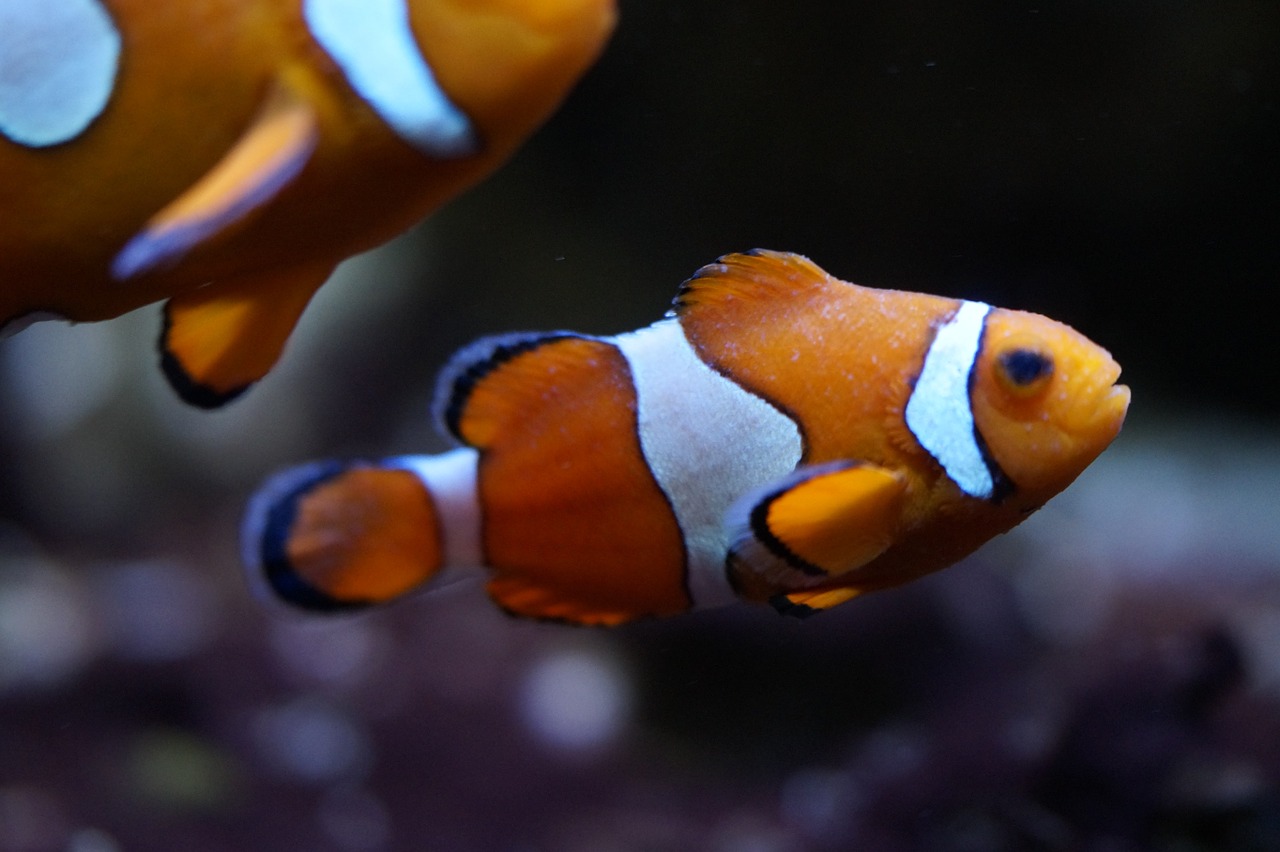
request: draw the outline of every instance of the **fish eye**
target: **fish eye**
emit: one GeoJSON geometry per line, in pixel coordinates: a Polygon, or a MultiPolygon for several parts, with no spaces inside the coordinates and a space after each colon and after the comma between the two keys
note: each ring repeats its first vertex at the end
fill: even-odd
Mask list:
{"type": "Polygon", "coordinates": [[[1054,367],[1052,356],[1038,349],[1019,347],[1001,353],[997,358],[997,374],[1002,383],[1010,392],[1020,397],[1029,397],[1042,390],[1048,383],[1053,374],[1054,367]]]}

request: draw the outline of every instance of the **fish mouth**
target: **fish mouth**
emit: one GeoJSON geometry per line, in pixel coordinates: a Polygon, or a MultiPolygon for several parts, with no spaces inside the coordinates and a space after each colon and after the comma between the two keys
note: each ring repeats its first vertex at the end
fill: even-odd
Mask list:
{"type": "Polygon", "coordinates": [[[1122,418],[1126,413],[1131,400],[1131,391],[1128,385],[1116,383],[1112,386],[1103,400],[1103,407],[1122,418]]]}
{"type": "Polygon", "coordinates": [[[1131,400],[1131,390],[1128,385],[1119,383],[1120,367],[1113,364],[1114,369],[1107,382],[1100,387],[1100,393],[1091,418],[1096,428],[1105,433],[1105,438],[1108,442],[1114,438],[1122,426],[1131,400]]]}
{"type": "Polygon", "coordinates": [[[1096,372],[1088,386],[1077,398],[1077,402],[1067,420],[1068,426],[1088,441],[1100,440],[1109,442],[1118,433],[1126,415],[1131,398],[1131,391],[1128,386],[1118,382],[1122,368],[1109,358],[1107,363],[1101,369],[1095,368],[1096,372]]]}
{"type": "Polygon", "coordinates": [[[1109,379],[1105,385],[1109,387],[1103,398],[1102,404],[1105,409],[1115,412],[1123,416],[1126,412],[1131,399],[1131,391],[1128,385],[1118,382],[1123,369],[1112,359],[1109,379]]]}

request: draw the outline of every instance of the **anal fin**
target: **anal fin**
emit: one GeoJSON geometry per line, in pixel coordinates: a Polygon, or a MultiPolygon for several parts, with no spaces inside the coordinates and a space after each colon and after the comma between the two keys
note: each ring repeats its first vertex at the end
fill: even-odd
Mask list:
{"type": "Polygon", "coordinates": [[[220,282],[173,297],[165,306],[165,322],[159,345],[162,357],[162,369],[177,393],[188,403],[204,408],[216,408],[236,397],[267,373],[277,361],[288,338],[315,291],[325,282],[332,270],[328,265],[273,271],[220,282]]]}
{"type": "Polygon", "coordinates": [[[264,205],[299,174],[308,161],[318,142],[318,125],[312,108],[284,83],[277,84],[256,118],[238,142],[199,180],[153,216],[113,259],[112,274],[118,280],[125,280],[177,263],[187,252],[244,219],[264,205]]]}
{"type": "Polygon", "coordinates": [[[780,614],[801,618],[805,618],[848,601],[861,594],[861,590],[847,585],[833,588],[810,590],[776,595],[769,601],[780,614]]]}
{"type": "Polygon", "coordinates": [[[743,500],[730,511],[730,564],[735,585],[749,598],[761,599],[822,586],[870,562],[887,549],[896,535],[905,492],[905,481],[894,471],[872,464],[844,461],[801,468],[786,478],[743,500]]]}
{"type": "Polygon", "coordinates": [[[487,592],[494,603],[511,615],[520,617],[579,626],[612,627],[635,620],[641,615],[626,607],[612,607],[598,601],[580,600],[572,596],[572,591],[550,588],[536,582],[530,582],[518,577],[503,576],[491,580],[487,585],[487,592]]]}

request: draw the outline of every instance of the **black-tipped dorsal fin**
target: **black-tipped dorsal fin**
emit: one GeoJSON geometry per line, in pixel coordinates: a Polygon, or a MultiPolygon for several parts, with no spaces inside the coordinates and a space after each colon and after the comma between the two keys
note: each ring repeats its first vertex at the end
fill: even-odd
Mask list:
{"type": "Polygon", "coordinates": [[[734,302],[758,303],[794,299],[803,292],[828,288],[836,280],[809,259],[798,254],[759,249],[742,253],[728,254],[701,268],[682,284],[674,300],[674,312],[681,317],[700,309],[730,308],[734,302]]]}

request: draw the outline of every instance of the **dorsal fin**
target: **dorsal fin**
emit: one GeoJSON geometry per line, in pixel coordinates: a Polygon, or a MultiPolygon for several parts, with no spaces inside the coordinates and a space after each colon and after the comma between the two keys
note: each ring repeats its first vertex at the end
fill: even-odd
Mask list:
{"type": "MultiPolygon", "coordinates": [[[[573,332],[555,331],[551,332],[521,332],[492,336],[479,339],[455,353],[439,375],[433,408],[437,423],[448,434],[465,443],[471,443],[463,434],[461,421],[474,392],[488,377],[506,363],[525,353],[557,340],[585,337],[573,332]]],[[[515,384],[512,391],[521,395],[540,392],[540,386],[515,384]]]]}
{"type": "Polygon", "coordinates": [[[862,286],[835,278],[801,255],[758,250],[729,256],[701,270],[682,287],[676,301],[676,313],[685,336],[702,361],[792,417],[799,425],[804,443],[803,461],[814,464],[844,458],[879,459],[885,452],[884,432],[902,428],[899,407],[905,403],[913,374],[919,370],[937,317],[955,309],[954,299],[862,286]]]}
{"type": "Polygon", "coordinates": [[[674,300],[674,311],[680,318],[702,309],[734,310],[736,303],[756,304],[781,300],[793,300],[807,291],[820,291],[829,288],[837,280],[803,255],[754,248],[749,252],[724,255],[714,263],[703,266],[682,284],[674,300]]]}

